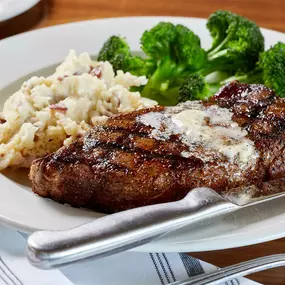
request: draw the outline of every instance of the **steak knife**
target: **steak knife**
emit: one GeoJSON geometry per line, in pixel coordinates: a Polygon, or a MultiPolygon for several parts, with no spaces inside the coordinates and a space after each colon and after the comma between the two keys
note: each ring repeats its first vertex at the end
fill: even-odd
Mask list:
{"type": "Polygon", "coordinates": [[[175,202],[151,205],[132,209],[105,216],[71,229],[58,231],[38,231],[30,235],[27,240],[26,247],[26,256],[30,263],[34,266],[41,269],[52,269],[90,258],[95,259],[102,258],[146,244],[159,238],[165,234],[195,222],[201,221],[226,213],[232,212],[239,209],[280,197],[285,195],[285,193],[281,193],[252,200],[252,193],[247,189],[242,193],[237,196],[222,196],[210,188],[195,188],[188,193],[183,199],[175,202]]]}

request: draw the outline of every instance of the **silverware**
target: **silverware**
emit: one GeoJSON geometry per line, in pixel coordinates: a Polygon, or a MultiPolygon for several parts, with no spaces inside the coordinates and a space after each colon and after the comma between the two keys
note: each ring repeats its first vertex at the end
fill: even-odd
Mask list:
{"type": "Polygon", "coordinates": [[[154,205],[137,208],[105,216],[72,229],[60,231],[39,231],[34,233],[28,238],[26,246],[26,255],[31,264],[42,269],[52,269],[91,257],[94,259],[101,258],[137,247],[152,241],[165,234],[192,223],[204,220],[224,213],[231,212],[246,206],[260,203],[284,195],[284,193],[260,199],[249,203],[249,199],[244,199],[245,196],[249,197],[253,194],[249,188],[236,197],[232,197],[232,203],[229,199],[230,197],[225,198],[218,194],[214,190],[207,188],[197,188],[190,191],[186,197],[180,201],[154,205]]]}
{"type": "Polygon", "coordinates": [[[220,269],[212,273],[207,273],[196,276],[183,281],[178,281],[168,285],[217,285],[239,277],[245,276],[254,273],[273,268],[283,266],[285,265],[285,254],[278,254],[255,259],[230,266],[220,269]]]}

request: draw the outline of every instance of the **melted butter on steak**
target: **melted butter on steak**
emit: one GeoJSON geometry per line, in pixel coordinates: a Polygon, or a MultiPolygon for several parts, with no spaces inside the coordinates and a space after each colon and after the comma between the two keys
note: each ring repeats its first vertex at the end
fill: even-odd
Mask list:
{"type": "Polygon", "coordinates": [[[182,157],[190,157],[197,147],[202,147],[206,150],[201,158],[204,162],[215,159],[212,152],[225,157],[231,162],[235,163],[241,168],[255,167],[259,155],[255,147],[254,142],[247,137],[248,132],[240,127],[237,123],[232,120],[233,113],[228,109],[222,108],[217,105],[204,106],[200,101],[190,101],[174,107],[166,108],[162,113],[152,112],[141,115],[137,118],[137,122],[141,123],[147,126],[151,126],[152,130],[150,136],[158,140],[170,140],[172,135],[179,136],[179,140],[184,144],[188,146],[189,151],[183,151],[181,154],[182,157]],[[209,150],[209,155],[206,154],[209,150]]]}

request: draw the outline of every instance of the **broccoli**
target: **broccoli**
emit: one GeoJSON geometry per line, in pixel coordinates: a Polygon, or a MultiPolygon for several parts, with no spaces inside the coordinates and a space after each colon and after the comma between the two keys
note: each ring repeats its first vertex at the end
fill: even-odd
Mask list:
{"type": "Polygon", "coordinates": [[[266,51],[260,54],[260,58],[255,69],[247,73],[243,74],[238,74],[227,79],[221,82],[221,84],[227,83],[233,80],[238,80],[243,83],[258,83],[263,84],[268,87],[274,90],[276,94],[282,97],[285,97],[285,43],[279,42],[272,47],[266,51]]]}
{"type": "Polygon", "coordinates": [[[191,74],[180,82],[177,87],[175,87],[169,90],[170,93],[174,94],[178,94],[177,98],[178,102],[184,102],[190,100],[204,100],[208,98],[212,95],[220,88],[220,84],[216,82],[212,82],[212,81],[205,78],[201,75],[197,73],[192,73],[194,74],[191,74]]]}
{"type": "Polygon", "coordinates": [[[184,102],[188,100],[202,100],[206,98],[210,95],[210,90],[209,86],[205,80],[201,75],[197,74],[192,74],[187,77],[182,83],[179,88],[178,94],[178,98],[179,102],[184,102]]]}
{"type": "Polygon", "coordinates": [[[114,70],[124,70],[127,64],[127,62],[130,56],[131,56],[131,52],[127,42],[126,42],[124,38],[117,36],[112,36],[106,41],[100,51],[99,50],[98,59],[100,61],[109,61],[113,66],[114,70]]]}
{"type": "MultiPolygon", "coordinates": [[[[116,36],[111,37],[104,45],[99,54],[98,60],[109,60],[116,70],[128,71],[135,75],[144,75],[148,76],[148,82],[144,87],[140,87],[141,95],[154,100],[163,105],[173,105],[186,100],[205,99],[219,88],[226,78],[242,74],[244,81],[248,76],[256,81],[261,80],[261,73],[256,70],[252,71],[255,67],[260,55],[264,50],[264,39],[257,25],[252,21],[228,11],[217,11],[208,18],[207,26],[213,39],[211,48],[206,52],[201,46],[199,37],[187,27],[166,22],[161,22],[149,30],[145,31],[141,38],[141,47],[147,58],[133,56],[127,43],[123,38],[116,36]],[[214,75],[215,79],[211,81],[208,79],[214,75]]],[[[262,78],[275,89],[281,85],[279,79],[274,81],[273,78],[282,71],[282,62],[281,60],[277,71],[269,68],[264,69],[262,78]],[[265,72],[270,79],[265,80],[265,72]]],[[[268,65],[266,58],[261,57],[262,66],[268,65]]],[[[278,92],[284,93],[284,89],[278,92]]]]}
{"type": "Polygon", "coordinates": [[[155,59],[158,63],[162,58],[167,57],[171,57],[173,45],[176,39],[176,31],[175,27],[172,23],[164,22],[160,22],[149,31],[144,32],[141,38],[141,47],[144,52],[151,58],[155,59]]]}
{"type": "Polygon", "coordinates": [[[258,26],[253,22],[243,17],[228,11],[221,10],[214,13],[210,16],[207,23],[207,27],[209,30],[213,39],[212,46],[207,52],[208,58],[208,63],[204,73],[209,73],[216,70],[231,72],[235,73],[236,71],[247,72],[253,69],[258,61],[259,53],[264,51],[264,39],[258,26]]]}
{"type": "Polygon", "coordinates": [[[176,82],[176,86],[170,88],[165,91],[161,91],[153,94],[156,96],[159,96],[160,104],[165,105],[174,105],[178,103],[183,102],[190,100],[204,100],[208,98],[214,94],[221,86],[217,80],[218,76],[215,80],[207,77],[205,78],[201,75],[197,73],[189,74],[186,78],[182,78],[176,82]]]}
{"type": "Polygon", "coordinates": [[[261,54],[259,66],[261,67],[262,71],[262,76],[265,87],[266,86],[273,89],[278,96],[285,97],[285,43],[279,42],[267,51],[261,54]]]}
{"type": "Polygon", "coordinates": [[[210,86],[207,77],[212,73],[219,74],[226,74],[227,77],[242,72],[248,72],[254,68],[259,57],[260,52],[264,51],[264,39],[257,25],[249,20],[228,11],[217,11],[209,17],[207,25],[213,39],[212,46],[206,53],[201,47],[199,37],[185,26],[162,22],[143,34],[141,41],[142,48],[149,58],[157,65],[156,69],[143,89],[142,96],[157,100],[160,104],[173,105],[187,98],[196,98],[205,99],[208,95],[209,89],[213,92],[217,90],[221,85],[218,80],[210,86]],[[209,88],[206,93],[198,91],[199,95],[189,96],[189,91],[192,95],[192,90],[196,90],[198,81],[209,88]],[[179,90],[176,96],[174,90],[179,90]],[[179,95],[184,93],[188,96],[179,95]],[[181,90],[188,90],[186,93],[181,90]],[[190,76],[196,73],[196,76],[190,76]],[[202,75],[206,78],[203,80],[202,75]]]}
{"type": "MultiPolygon", "coordinates": [[[[259,80],[259,75],[252,71],[256,65],[260,53],[264,51],[264,39],[257,25],[249,20],[228,11],[217,11],[210,16],[207,25],[213,39],[212,46],[207,52],[207,61],[206,65],[195,73],[188,76],[180,85],[178,93],[178,102],[197,99],[201,100],[206,99],[213,94],[228,80],[224,80],[234,74],[238,74],[246,72],[252,74],[252,79],[255,81],[259,80]],[[210,77],[215,78],[210,80],[210,77]]],[[[237,78],[230,77],[232,80],[237,78]]]]}
{"type": "Polygon", "coordinates": [[[98,61],[108,61],[112,64],[114,71],[121,70],[125,72],[129,72],[135,75],[144,75],[148,76],[148,75],[153,73],[153,69],[154,67],[151,61],[142,58],[137,56],[133,56],[130,49],[128,44],[124,38],[117,36],[112,36],[105,42],[98,55],[98,61]]]}
{"type": "Polygon", "coordinates": [[[202,68],[206,62],[206,52],[201,48],[199,37],[186,27],[181,25],[176,25],[165,22],[161,22],[148,31],[145,31],[141,39],[141,45],[143,50],[152,62],[156,63],[156,68],[154,72],[150,77],[147,84],[143,89],[142,96],[150,98],[166,105],[174,105],[178,103],[178,94],[172,93],[173,87],[177,87],[177,81],[181,82],[181,78],[186,78],[189,74],[202,68]]]}

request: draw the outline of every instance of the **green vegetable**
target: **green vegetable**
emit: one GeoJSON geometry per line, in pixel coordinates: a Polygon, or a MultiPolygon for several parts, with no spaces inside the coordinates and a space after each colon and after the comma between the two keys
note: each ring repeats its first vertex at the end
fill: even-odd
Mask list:
{"type": "Polygon", "coordinates": [[[233,80],[238,80],[244,83],[258,83],[263,84],[268,87],[274,90],[276,94],[282,97],[285,97],[285,43],[279,42],[272,47],[268,50],[260,54],[260,58],[258,63],[255,69],[245,74],[239,74],[231,77],[221,82],[224,84],[233,80]]]}
{"type": "Polygon", "coordinates": [[[174,24],[165,22],[161,22],[155,26],[149,31],[144,32],[141,38],[141,47],[144,52],[151,58],[155,59],[155,61],[159,61],[165,57],[171,57],[171,50],[175,41],[176,37],[176,31],[174,24]]]}
{"type": "Polygon", "coordinates": [[[273,89],[280,97],[285,97],[285,43],[278,42],[275,46],[270,49],[262,54],[261,57],[259,66],[261,67],[262,71],[262,76],[264,84],[268,87],[273,89]]]}
{"type": "Polygon", "coordinates": [[[179,88],[178,94],[178,98],[179,102],[184,102],[188,100],[202,100],[206,98],[210,95],[210,90],[209,86],[205,80],[201,75],[197,74],[192,74],[187,77],[182,83],[179,88]]]}
{"type": "Polygon", "coordinates": [[[217,70],[229,72],[235,72],[239,71],[246,72],[254,68],[259,57],[259,53],[264,51],[264,39],[258,26],[253,22],[243,17],[228,11],[217,11],[210,16],[207,23],[207,27],[209,30],[213,39],[212,47],[207,52],[209,61],[206,69],[207,73],[217,70]]]}
{"type": "Polygon", "coordinates": [[[153,72],[153,64],[149,61],[143,59],[137,56],[133,56],[130,49],[128,44],[124,38],[117,36],[112,36],[105,42],[99,53],[98,57],[98,61],[109,61],[112,65],[115,71],[119,70],[123,70],[125,72],[129,72],[135,75],[148,75],[153,72]]]}
{"type": "MultiPolygon", "coordinates": [[[[250,78],[256,81],[261,79],[260,69],[262,69],[262,78],[271,88],[280,89],[281,79],[272,78],[284,78],[281,71],[284,67],[284,62],[275,55],[270,57],[261,56],[259,67],[255,69],[259,56],[264,50],[264,39],[258,26],[253,22],[243,17],[228,11],[217,11],[208,18],[207,26],[213,39],[211,48],[207,51],[201,48],[200,39],[193,31],[182,25],[177,25],[167,22],[161,22],[149,30],[145,31],[141,38],[141,47],[147,58],[133,56],[125,39],[114,35],[105,43],[100,52],[98,59],[104,61],[109,61],[113,66],[115,71],[119,70],[128,71],[135,75],[144,75],[148,77],[148,83],[143,87],[135,88],[140,91],[142,96],[155,100],[162,105],[175,105],[186,100],[205,99],[214,94],[227,78],[238,75],[242,76],[245,81],[250,78]],[[280,64],[277,70],[267,67],[274,60],[279,60],[280,64]]],[[[281,87],[281,94],[285,92],[281,87]]]]}
{"type": "Polygon", "coordinates": [[[204,66],[206,62],[206,52],[201,48],[199,37],[186,27],[181,25],[176,25],[166,22],[162,22],[157,25],[148,31],[145,31],[141,39],[141,45],[143,50],[151,61],[156,64],[156,69],[148,81],[142,92],[142,96],[150,98],[157,101],[161,104],[170,105],[174,105],[178,103],[178,95],[173,92],[173,88],[177,86],[177,82],[184,78],[195,71],[198,70],[204,66]]]}
{"type": "Polygon", "coordinates": [[[98,59],[98,61],[108,61],[112,64],[114,69],[117,70],[124,70],[126,67],[128,63],[129,57],[131,56],[131,52],[129,47],[127,43],[124,38],[117,36],[112,36],[105,42],[103,46],[99,52],[98,59]]]}
{"type": "Polygon", "coordinates": [[[179,102],[184,102],[190,100],[204,100],[211,96],[212,95],[219,89],[220,85],[219,83],[213,83],[206,80],[202,75],[195,73],[191,74],[182,81],[175,87],[169,90],[170,93],[177,95],[177,98],[179,102]]]}
{"type": "MultiPolygon", "coordinates": [[[[203,69],[198,70],[196,75],[191,75],[184,81],[180,87],[179,98],[179,102],[197,99],[206,99],[213,94],[228,80],[224,80],[233,74],[248,73],[253,73],[253,70],[258,60],[260,53],[264,51],[264,39],[259,28],[256,24],[245,18],[228,11],[217,11],[210,16],[208,20],[207,25],[213,39],[212,46],[207,52],[207,62],[203,69]],[[209,81],[209,76],[213,77],[213,73],[215,78],[209,81]]],[[[251,77],[256,81],[260,76],[257,74],[251,77]]],[[[230,79],[239,79],[232,77],[230,79]]]]}

